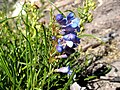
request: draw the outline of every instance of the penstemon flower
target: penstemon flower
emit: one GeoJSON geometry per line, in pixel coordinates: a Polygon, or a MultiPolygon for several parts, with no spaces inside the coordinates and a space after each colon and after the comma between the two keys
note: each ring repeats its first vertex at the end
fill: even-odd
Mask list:
{"type": "MultiPolygon", "coordinates": [[[[57,44],[56,49],[59,53],[63,53],[64,51],[64,55],[61,56],[61,58],[66,58],[71,54],[75,52],[74,47],[75,49],[78,45],[79,43],[80,45],[80,38],[77,37],[77,32],[80,32],[80,28],[79,25],[80,21],[79,19],[74,17],[74,13],[71,12],[65,17],[61,14],[56,15],[56,19],[57,23],[59,23],[61,27],[61,31],[59,33],[62,35],[61,38],[58,39],[58,46],[57,44]]],[[[59,58],[60,58],[60,56],[56,57],[59,58]]]]}
{"type": "Polygon", "coordinates": [[[70,66],[66,66],[68,67],[62,67],[58,69],[55,69],[54,72],[58,72],[65,73],[69,73],[70,69],[70,66]]]}
{"type": "MultiPolygon", "coordinates": [[[[67,74],[68,78],[69,78],[71,74],[72,76],[73,71],[71,70],[70,66],[65,66],[67,67],[62,67],[58,69],[55,69],[54,72],[59,72],[67,74]]],[[[73,78],[73,81],[76,77],[76,73],[73,78]]]]}

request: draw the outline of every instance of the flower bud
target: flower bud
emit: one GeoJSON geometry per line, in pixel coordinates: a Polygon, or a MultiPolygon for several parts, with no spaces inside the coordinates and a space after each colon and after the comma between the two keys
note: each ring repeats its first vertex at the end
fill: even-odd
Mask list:
{"type": "Polygon", "coordinates": [[[62,67],[58,69],[55,69],[54,72],[58,72],[67,73],[70,71],[70,66],[66,66],[68,67],[62,67]]]}
{"type": "Polygon", "coordinates": [[[63,15],[61,14],[57,14],[56,19],[57,22],[61,21],[63,19],[63,15]]]}
{"type": "Polygon", "coordinates": [[[67,17],[67,20],[73,20],[74,18],[74,13],[70,12],[67,17]]]}

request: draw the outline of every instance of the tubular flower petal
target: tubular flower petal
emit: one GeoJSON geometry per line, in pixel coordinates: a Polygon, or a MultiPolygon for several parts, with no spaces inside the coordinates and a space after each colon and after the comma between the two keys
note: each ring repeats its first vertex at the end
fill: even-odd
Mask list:
{"type": "Polygon", "coordinates": [[[61,19],[63,20],[57,22],[61,25],[66,25],[67,24],[67,20],[65,19],[61,19]]]}
{"type": "Polygon", "coordinates": [[[76,37],[76,35],[71,33],[69,34],[68,34],[64,36],[63,35],[63,39],[67,40],[71,40],[71,41],[75,39],[76,37]]]}
{"type": "Polygon", "coordinates": [[[71,49],[73,46],[73,42],[71,41],[66,41],[66,45],[70,47],[71,49]]]}
{"type": "MultiPolygon", "coordinates": [[[[62,67],[58,69],[55,69],[54,72],[58,72],[65,73],[68,75],[68,79],[69,78],[73,71],[71,69],[70,71],[70,66],[66,66],[68,67],[62,67]]],[[[76,77],[76,73],[73,78],[74,80],[76,77]]]]}
{"type": "Polygon", "coordinates": [[[71,27],[74,28],[78,27],[78,24],[77,23],[73,23],[72,22],[71,27]]]}
{"type": "Polygon", "coordinates": [[[70,70],[70,66],[66,66],[68,67],[62,67],[58,69],[55,69],[54,72],[55,72],[68,73],[70,70]]]}
{"type": "Polygon", "coordinates": [[[69,34],[68,35],[70,39],[70,40],[74,40],[76,37],[76,35],[71,33],[69,34]]]}
{"type": "Polygon", "coordinates": [[[58,39],[58,44],[60,44],[62,40],[60,39],[58,39]]]}
{"type": "Polygon", "coordinates": [[[67,20],[73,20],[74,18],[74,13],[70,12],[67,17],[67,20]]]}
{"type": "Polygon", "coordinates": [[[57,14],[56,19],[57,22],[61,21],[63,19],[63,15],[61,14],[57,14]]]}
{"type": "Polygon", "coordinates": [[[76,17],[73,21],[72,19],[72,23],[76,23],[78,26],[80,22],[81,21],[77,18],[76,17]]]}
{"type": "Polygon", "coordinates": [[[61,45],[57,45],[56,47],[57,51],[61,53],[63,51],[63,47],[61,45]]]}
{"type": "Polygon", "coordinates": [[[57,56],[54,58],[67,58],[69,56],[66,54],[62,54],[64,55],[57,56]]]}
{"type": "Polygon", "coordinates": [[[75,31],[74,27],[73,29],[71,25],[66,25],[68,26],[64,26],[61,28],[65,30],[63,31],[70,32],[74,32],[75,31]]]}

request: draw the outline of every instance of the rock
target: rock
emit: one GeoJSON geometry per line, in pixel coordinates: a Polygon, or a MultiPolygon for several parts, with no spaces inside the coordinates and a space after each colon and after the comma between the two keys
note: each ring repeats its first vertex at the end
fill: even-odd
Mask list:
{"type": "Polygon", "coordinates": [[[89,33],[100,37],[104,36],[109,33],[112,32],[116,33],[117,34],[119,35],[117,36],[109,43],[108,44],[110,51],[109,49],[108,55],[105,56],[101,59],[99,59],[103,62],[105,62],[109,63],[114,66],[118,69],[118,73],[117,71],[116,73],[113,67],[112,70],[104,77],[106,78],[111,80],[109,80],[102,80],[96,83],[95,87],[97,88],[98,86],[98,89],[96,90],[120,90],[120,82],[118,82],[120,78],[120,0],[98,0],[98,5],[96,9],[92,12],[93,14],[93,21],[90,23],[85,24],[85,27],[86,31],[84,32],[89,32],[89,33]],[[111,77],[113,81],[109,81],[112,80],[111,79],[111,77]],[[115,80],[117,81],[114,81],[115,80]]]}
{"type": "Polygon", "coordinates": [[[106,89],[111,90],[120,90],[120,89],[117,88],[120,88],[120,61],[119,61],[112,63],[112,64],[115,68],[111,68],[113,69],[104,77],[101,77],[102,80],[97,82],[98,83],[94,83],[95,88],[99,88],[96,90],[108,90],[106,89]],[[117,68],[118,71],[116,73],[115,67],[116,68],[117,68]]]}
{"type": "Polygon", "coordinates": [[[96,33],[94,34],[99,33],[97,34],[101,33],[102,34],[106,32],[106,33],[112,30],[113,32],[113,30],[117,30],[117,32],[120,28],[119,29],[120,25],[119,23],[120,21],[120,7],[119,9],[120,5],[120,0],[100,0],[103,2],[102,5],[101,5],[95,9],[95,11],[93,13],[93,18],[94,16],[92,23],[86,24],[86,29],[91,31],[91,33],[96,33]]]}
{"type": "Polygon", "coordinates": [[[109,59],[112,61],[120,60],[120,36],[119,38],[120,34],[120,0],[98,0],[98,5],[94,11],[93,12],[93,21],[90,23],[85,24],[85,33],[86,33],[90,32],[89,33],[94,35],[98,37],[102,37],[111,32],[113,32],[117,34],[119,35],[113,39],[110,43],[109,46],[111,50],[108,55],[110,57],[104,57],[104,59],[106,62],[108,58],[109,59]]]}

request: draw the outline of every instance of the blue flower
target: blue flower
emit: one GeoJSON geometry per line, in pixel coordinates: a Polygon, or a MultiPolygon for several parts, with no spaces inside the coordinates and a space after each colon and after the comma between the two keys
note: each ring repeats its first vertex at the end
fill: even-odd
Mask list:
{"type": "Polygon", "coordinates": [[[56,46],[57,51],[61,53],[62,51],[63,53],[63,46],[59,44],[59,45],[56,46]]]}
{"type": "Polygon", "coordinates": [[[58,44],[61,44],[62,40],[63,41],[60,37],[60,39],[58,39],[58,44]]]}
{"type": "Polygon", "coordinates": [[[72,40],[70,41],[75,40],[76,36],[76,35],[71,33],[69,34],[68,34],[64,36],[63,35],[63,39],[68,40],[72,40]]]}
{"type": "Polygon", "coordinates": [[[68,73],[70,70],[70,66],[66,66],[68,67],[62,67],[58,69],[55,69],[54,72],[55,72],[68,73]]]}
{"type": "MultiPolygon", "coordinates": [[[[54,70],[54,72],[57,72],[66,73],[68,76],[69,79],[71,74],[72,76],[72,72],[73,72],[70,67],[71,66],[65,66],[67,67],[62,67],[54,70]]],[[[73,78],[74,80],[76,77],[76,73],[73,78]]]]}
{"type": "Polygon", "coordinates": [[[70,25],[63,26],[60,28],[66,32],[66,34],[75,32],[75,28],[71,28],[73,27],[69,24],[70,25]]]}
{"type": "Polygon", "coordinates": [[[62,14],[58,14],[56,17],[56,21],[61,25],[66,25],[67,23],[67,19],[63,17],[63,15],[62,14]]]}
{"type": "Polygon", "coordinates": [[[61,24],[59,25],[66,25],[67,23],[67,21],[65,17],[64,19],[63,19],[57,23],[61,24]]]}
{"type": "Polygon", "coordinates": [[[57,14],[56,19],[57,22],[61,21],[63,19],[63,15],[61,14],[57,14]]]}
{"type": "Polygon", "coordinates": [[[80,28],[79,23],[80,25],[80,20],[79,19],[74,17],[74,13],[70,12],[65,19],[65,16],[64,18],[62,14],[58,14],[56,17],[56,21],[61,25],[61,31],[59,32],[62,36],[62,37],[58,39],[58,45],[56,47],[57,51],[61,53],[63,52],[67,55],[62,55],[61,57],[65,58],[69,56],[71,54],[75,52],[74,48],[78,46],[79,43],[80,45],[80,38],[77,37],[77,33],[75,32],[80,32],[80,28]]]}
{"type": "Polygon", "coordinates": [[[67,58],[69,56],[66,54],[61,54],[63,55],[55,56],[55,58],[67,58]]]}
{"type": "Polygon", "coordinates": [[[74,18],[76,19],[72,20],[71,24],[70,24],[72,28],[78,29],[79,28],[80,30],[79,23],[80,25],[80,20],[78,18],[74,18]]]}
{"type": "Polygon", "coordinates": [[[55,40],[56,38],[56,36],[52,36],[52,40],[55,40]]]}
{"type": "Polygon", "coordinates": [[[73,20],[74,18],[74,13],[70,12],[67,16],[67,20],[73,20]]]}

